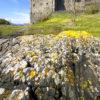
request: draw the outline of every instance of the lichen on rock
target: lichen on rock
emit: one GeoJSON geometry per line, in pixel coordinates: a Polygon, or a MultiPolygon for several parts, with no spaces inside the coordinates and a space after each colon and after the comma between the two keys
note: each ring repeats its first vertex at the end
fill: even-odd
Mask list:
{"type": "Polygon", "coordinates": [[[83,31],[84,32],[78,31],[64,31],[57,35],[34,35],[20,36],[13,38],[4,39],[0,39],[0,47],[2,48],[0,51],[0,88],[5,90],[2,95],[0,95],[3,99],[16,100],[57,100],[82,100],[94,100],[94,99],[99,97],[100,95],[100,67],[99,69],[100,63],[100,41],[99,39],[92,36],[88,33],[83,31]],[[6,91],[10,90],[9,93],[6,91]]]}

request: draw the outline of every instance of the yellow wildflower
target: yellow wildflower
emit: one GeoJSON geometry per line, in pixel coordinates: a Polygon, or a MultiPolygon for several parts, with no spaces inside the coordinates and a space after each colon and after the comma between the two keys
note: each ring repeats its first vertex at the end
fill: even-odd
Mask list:
{"type": "Polygon", "coordinates": [[[83,31],[74,31],[70,30],[68,31],[64,31],[58,34],[57,37],[58,38],[62,38],[66,36],[72,38],[79,38],[86,39],[91,37],[91,34],[87,33],[89,32],[83,31]]]}

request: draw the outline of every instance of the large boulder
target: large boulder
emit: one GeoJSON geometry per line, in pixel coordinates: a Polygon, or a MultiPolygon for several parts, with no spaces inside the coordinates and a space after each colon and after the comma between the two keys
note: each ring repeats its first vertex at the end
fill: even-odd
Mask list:
{"type": "Polygon", "coordinates": [[[64,32],[69,34],[67,35],[63,33],[62,33],[56,36],[52,35],[35,35],[21,36],[14,38],[4,39],[0,39],[0,89],[2,89],[0,96],[3,100],[4,99],[8,98],[10,100],[14,100],[14,98],[17,98],[17,100],[55,100],[85,100],[95,100],[100,98],[100,67],[99,69],[100,63],[100,43],[99,39],[93,37],[88,34],[84,33],[83,37],[78,34],[76,36],[76,33],[71,34],[71,32],[64,32]]]}

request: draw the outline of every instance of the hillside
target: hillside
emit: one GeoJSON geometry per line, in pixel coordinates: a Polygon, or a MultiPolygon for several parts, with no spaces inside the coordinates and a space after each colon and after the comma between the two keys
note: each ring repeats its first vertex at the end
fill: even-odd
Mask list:
{"type": "Polygon", "coordinates": [[[11,26],[7,25],[7,26],[0,25],[0,35],[2,36],[6,36],[10,35],[17,34],[19,35],[21,32],[21,36],[23,33],[24,35],[31,34],[31,35],[34,34],[57,34],[62,31],[73,30],[77,30],[81,31],[80,30],[89,32],[90,33],[97,37],[100,37],[100,14],[95,14],[85,15],[81,14],[83,15],[77,15],[76,17],[72,17],[74,16],[65,12],[59,12],[61,13],[56,13],[52,15],[52,16],[47,19],[46,19],[43,21],[36,24],[25,26],[11,26]],[[75,23],[73,23],[73,19],[75,18],[75,23]]]}

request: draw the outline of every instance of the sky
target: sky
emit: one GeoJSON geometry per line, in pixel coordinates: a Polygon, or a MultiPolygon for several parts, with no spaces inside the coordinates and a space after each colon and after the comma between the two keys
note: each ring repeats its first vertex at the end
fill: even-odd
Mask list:
{"type": "Polygon", "coordinates": [[[11,22],[16,24],[20,24],[29,23],[30,21],[30,10],[29,12],[30,7],[29,2],[31,0],[0,0],[0,18],[2,18],[6,19],[11,22]]]}

